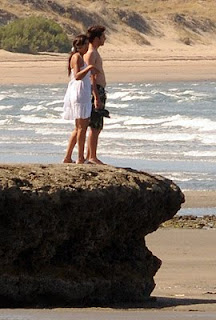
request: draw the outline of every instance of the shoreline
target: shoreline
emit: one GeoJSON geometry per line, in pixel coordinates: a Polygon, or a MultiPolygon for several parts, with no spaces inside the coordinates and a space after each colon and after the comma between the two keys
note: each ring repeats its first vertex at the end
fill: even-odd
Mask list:
{"type": "MultiPolygon", "coordinates": [[[[116,61],[118,60],[108,61],[104,60],[104,68],[107,80],[107,84],[116,83],[134,83],[171,82],[179,82],[183,81],[187,82],[192,81],[216,81],[216,61],[212,60],[204,63],[202,60],[196,61],[192,61],[170,60],[169,62],[165,61],[136,61],[134,65],[130,65],[128,61],[116,61]],[[186,74],[184,69],[189,70],[186,74]]],[[[21,85],[54,84],[67,84],[69,80],[67,76],[67,66],[65,61],[27,61],[1,62],[0,67],[0,85],[21,85]]]]}
{"type": "MultiPolygon", "coordinates": [[[[209,52],[209,48],[201,48],[201,53],[197,55],[195,49],[191,48],[178,48],[168,51],[168,49],[148,48],[139,47],[122,49],[118,51],[113,46],[107,45],[100,49],[108,85],[110,83],[131,83],[150,82],[207,81],[216,81],[216,55],[213,50],[210,56],[209,52]],[[136,58],[131,57],[130,50],[136,50],[136,58]]],[[[68,84],[67,68],[68,54],[43,53],[36,55],[13,53],[0,50],[0,85],[9,85],[24,84],[28,85],[39,84],[68,84]]]]}

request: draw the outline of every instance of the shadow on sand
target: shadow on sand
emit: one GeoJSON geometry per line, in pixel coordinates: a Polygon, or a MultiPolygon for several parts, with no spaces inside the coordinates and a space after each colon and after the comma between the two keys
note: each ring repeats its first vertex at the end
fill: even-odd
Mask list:
{"type": "Polygon", "coordinates": [[[119,309],[139,308],[148,309],[160,309],[172,307],[182,306],[199,305],[216,304],[216,299],[203,299],[185,298],[181,298],[161,297],[151,297],[142,303],[134,303],[125,305],[111,306],[112,308],[119,309]]]}
{"type": "Polygon", "coordinates": [[[88,304],[86,303],[68,304],[68,302],[64,302],[54,303],[50,301],[38,301],[35,303],[31,303],[27,304],[10,302],[0,299],[0,309],[5,308],[25,308],[36,309],[45,308],[49,309],[58,308],[89,308],[93,307],[118,309],[126,310],[129,309],[157,309],[170,308],[180,306],[186,306],[201,305],[205,305],[216,304],[216,299],[202,299],[186,298],[156,297],[152,296],[154,297],[149,297],[145,300],[141,302],[137,303],[133,302],[129,303],[115,304],[109,303],[105,304],[97,303],[88,304]]]}

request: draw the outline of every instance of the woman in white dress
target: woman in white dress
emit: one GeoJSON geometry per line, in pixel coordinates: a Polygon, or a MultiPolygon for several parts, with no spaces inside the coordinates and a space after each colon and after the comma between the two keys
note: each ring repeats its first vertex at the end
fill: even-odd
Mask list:
{"type": "Polygon", "coordinates": [[[84,148],[86,136],[86,133],[88,126],[92,108],[91,99],[91,88],[90,73],[96,73],[97,69],[92,65],[86,65],[83,59],[83,55],[87,52],[89,43],[86,35],[78,35],[73,42],[73,46],[72,51],[69,58],[68,67],[68,74],[71,78],[65,96],[64,101],[63,114],[63,118],[67,120],[75,120],[75,128],[72,133],[70,137],[65,157],[63,161],[65,163],[73,163],[71,156],[77,141],[78,147],[78,158],[76,163],[80,164],[84,163],[84,148]]]}

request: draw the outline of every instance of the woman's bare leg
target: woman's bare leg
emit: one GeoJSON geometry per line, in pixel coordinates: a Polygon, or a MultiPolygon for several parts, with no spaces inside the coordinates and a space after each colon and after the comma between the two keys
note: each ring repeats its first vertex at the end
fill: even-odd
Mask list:
{"type": "Polygon", "coordinates": [[[77,163],[80,164],[84,163],[85,159],[84,158],[84,148],[86,137],[86,133],[88,126],[89,122],[89,118],[85,119],[76,119],[77,136],[78,152],[78,156],[77,163]]]}
{"type": "Polygon", "coordinates": [[[73,150],[76,144],[77,140],[77,129],[75,126],[75,128],[71,134],[70,138],[69,139],[68,146],[66,152],[65,159],[64,157],[63,163],[72,163],[72,158],[71,160],[73,150]]]}

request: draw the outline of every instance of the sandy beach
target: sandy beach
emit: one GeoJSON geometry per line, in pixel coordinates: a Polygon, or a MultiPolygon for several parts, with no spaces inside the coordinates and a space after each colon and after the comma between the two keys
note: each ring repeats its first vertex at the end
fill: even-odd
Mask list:
{"type": "MultiPolygon", "coordinates": [[[[59,309],[47,311],[2,310],[0,319],[56,319],[60,317],[64,319],[151,319],[173,319],[172,315],[175,310],[175,319],[213,319],[216,311],[216,287],[215,270],[216,266],[215,253],[216,229],[197,230],[167,228],[161,229],[146,237],[146,243],[150,250],[164,262],[155,277],[156,287],[152,295],[158,297],[157,301],[149,306],[150,310],[140,308],[127,310],[105,309],[59,309]]],[[[121,48],[119,52],[108,45],[102,52],[104,59],[104,68],[106,72],[108,83],[123,82],[189,81],[216,80],[216,48],[202,46],[195,48],[188,46],[170,49],[168,46],[160,49],[152,48],[147,48],[138,51],[134,58],[130,60],[132,48],[121,48]]],[[[25,84],[38,84],[67,83],[67,54],[44,54],[35,56],[31,55],[15,54],[0,50],[0,85],[25,84]]],[[[199,208],[216,207],[216,191],[185,191],[185,208],[199,208]]]]}
{"type": "MultiPolygon", "coordinates": [[[[216,80],[216,60],[201,61],[201,65],[196,61],[175,60],[169,61],[151,61],[137,60],[132,62],[117,60],[108,61],[104,60],[104,67],[108,83],[127,82],[144,82],[179,81],[212,80],[216,80]],[[185,74],[185,69],[189,72],[185,74]]],[[[0,84],[37,84],[66,83],[68,82],[67,71],[67,56],[61,57],[50,57],[44,60],[39,57],[35,57],[35,60],[29,61],[1,61],[1,65],[0,84]]]]}
{"type": "Polygon", "coordinates": [[[216,207],[216,191],[184,191],[185,197],[185,203],[181,206],[184,208],[201,208],[216,207]]]}
{"type": "Polygon", "coordinates": [[[166,302],[172,304],[175,310],[194,310],[204,311],[206,307],[210,310],[216,311],[216,294],[215,271],[215,260],[214,249],[216,237],[216,229],[204,230],[174,229],[160,229],[146,237],[146,242],[149,248],[154,254],[162,259],[163,263],[155,278],[157,284],[153,294],[158,297],[170,298],[166,302]]]}
{"type": "MultiPolygon", "coordinates": [[[[104,63],[104,67],[108,83],[123,82],[150,82],[173,81],[185,81],[216,80],[216,50],[214,45],[205,46],[197,45],[193,47],[178,44],[174,47],[168,42],[161,42],[159,44],[155,42],[155,46],[138,47],[129,47],[127,46],[119,48],[108,43],[100,50],[104,63]]],[[[67,70],[67,64],[68,54],[43,53],[36,55],[13,53],[0,50],[0,84],[39,84],[68,83],[67,70]]]]}

